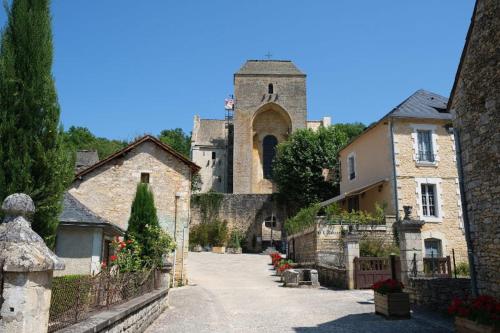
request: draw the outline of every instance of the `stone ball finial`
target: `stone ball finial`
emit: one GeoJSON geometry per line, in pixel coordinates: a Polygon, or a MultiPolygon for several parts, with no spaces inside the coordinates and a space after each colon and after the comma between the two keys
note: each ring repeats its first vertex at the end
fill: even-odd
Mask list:
{"type": "Polygon", "coordinates": [[[33,201],[30,196],[23,193],[16,193],[8,196],[4,201],[2,205],[2,209],[7,216],[22,216],[27,218],[32,216],[35,211],[35,206],[33,201]]]}

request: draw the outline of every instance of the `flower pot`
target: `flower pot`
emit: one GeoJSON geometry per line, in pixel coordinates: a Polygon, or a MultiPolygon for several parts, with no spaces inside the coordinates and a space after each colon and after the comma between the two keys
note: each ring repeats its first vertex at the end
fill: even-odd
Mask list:
{"type": "Polygon", "coordinates": [[[242,248],[227,248],[226,251],[226,253],[233,254],[241,254],[242,252],[242,248]]]}
{"type": "Polygon", "coordinates": [[[223,246],[216,246],[212,247],[212,249],[213,254],[214,253],[223,254],[225,253],[225,249],[227,249],[223,246]]]}
{"type": "Polygon", "coordinates": [[[455,331],[458,333],[497,333],[500,331],[499,329],[492,326],[483,325],[462,317],[455,317],[455,331]]]}
{"type": "Polygon", "coordinates": [[[401,292],[382,294],[375,292],[374,294],[375,308],[375,312],[384,316],[389,319],[398,318],[410,318],[410,311],[409,294],[401,292]]]}

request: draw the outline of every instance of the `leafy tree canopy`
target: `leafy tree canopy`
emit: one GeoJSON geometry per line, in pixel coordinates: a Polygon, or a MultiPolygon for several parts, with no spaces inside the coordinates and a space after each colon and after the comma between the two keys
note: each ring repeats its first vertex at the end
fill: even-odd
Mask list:
{"type": "Polygon", "coordinates": [[[69,149],[74,152],[77,150],[96,150],[98,153],[99,159],[103,159],[125,147],[128,143],[124,140],[112,140],[101,137],[96,137],[88,128],[71,126],[64,134],[64,140],[69,149]]]}
{"type": "Polygon", "coordinates": [[[359,123],[354,124],[338,124],[327,127],[321,127],[316,131],[309,129],[304,129],[294,132],[287,141],[283,142],[278,145],[275,159],[273,163],[273,179],[277,185],[281,196],[288,202],[296,208],[306,207],[314,203],[324,201],[339,194],[339,177],[334,177],[330,180],[326,181],[323,175],[323,169],[339,170],[338,152],[352,137],[359,134],[365,127],[359,123]]]}
{"type": "Polygon", "coordinates": [[[191,139],[190,135],[186,134],[181,128],[177,128],[173,129],[166,129],[161,131],[158,137],[162,142],[170,146],[177,151],[183,155],[189,158],[190,155],[191,139]]]}

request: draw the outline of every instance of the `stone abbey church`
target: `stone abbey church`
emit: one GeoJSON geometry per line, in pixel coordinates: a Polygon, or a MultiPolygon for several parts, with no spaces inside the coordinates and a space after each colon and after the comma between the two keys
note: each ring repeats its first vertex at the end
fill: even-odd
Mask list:
{"type": "Polygon", "coordinates": [[[226,111],[225,119],[201,119],[197,116],[194,117],[194,127],[192,133],[192,161],[201,167],[202,192],[214,191],[224,193],[247,194],[269,194],[277,191],[272,181],[272,163],[275,153],[275,147],[297,129],[308,128],[316,129],[320,126],[330,126],[330,118],[326,117],[319,121],[307,121],[306,84],[306,75],[297,68],[293,62],[285,60],[248,60],[234,75],[234,107],[226,111]]]}

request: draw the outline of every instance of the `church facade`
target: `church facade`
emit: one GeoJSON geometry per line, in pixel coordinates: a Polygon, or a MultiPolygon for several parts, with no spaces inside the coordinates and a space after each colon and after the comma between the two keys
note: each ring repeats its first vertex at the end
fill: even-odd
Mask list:
{"type": "Polygon", "coordinates": [[[278,191],[272,180],[272,163],[277,145],[287,139],[290,134],[298,129],[309,128],[315,129],[321,126],[330,126],[330,118],[326,117],[318,121],[307,121],[306,82],[306,75],[297,68],[293,62],[286,60],[248,60],[234,75],[234,108],[228,111],[225,118],[220,120],[204,119],[195,116],[192,137],[192,161],[202,167],[200,174],[202,182],[201,192],[215,191],[224,193],[247,194],[270,194],[278,191]]]}

